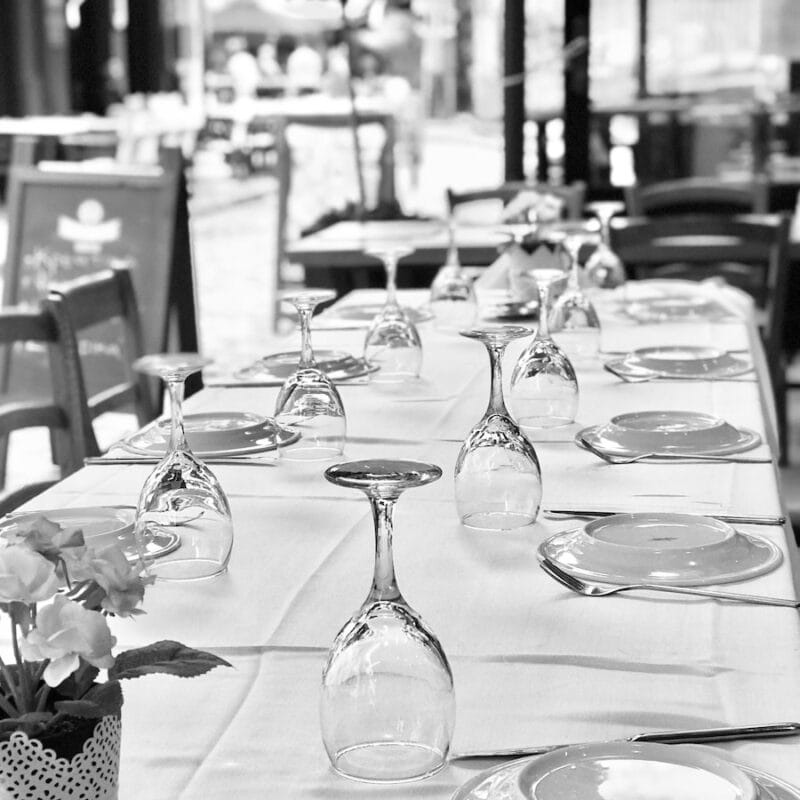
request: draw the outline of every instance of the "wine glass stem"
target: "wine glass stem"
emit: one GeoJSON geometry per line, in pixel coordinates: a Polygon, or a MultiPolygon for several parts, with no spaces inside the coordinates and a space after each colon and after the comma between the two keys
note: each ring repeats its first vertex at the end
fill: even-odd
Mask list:
{"type": "Polygon", "coordinates": [[[487,414],[495,414],[510,417],[504,401],[502,375],[502,358],[505,348],[505,344],[500,345],[487,343],[487,348],[489,353],[491,373],[491,391],[489,405],[487,414]]]}
{"type": "Polygon", "coordinates": [[[308,307],[298,308],[301,331],[301,342],[300,369],[314,368],[316,366],[311,341],[310,323],[312,310],[308,307]]]}
{"type": "Polygon", "coordinates": [[[580,285],[579,270],[579,257],[578,259],[580,245],[576,246],[571,246],[568,248],[568,252],[571,262],[571,267],[568,282],[569,289],[574,290],[578,290],[580,285]]]}
{"type": "Polygon", "coordinates": [[[384,263],[386,275],[386,287],[387,295],[386,302],[387,306],[398,306],[397,298],[396,275],[398,259],[394,256],[387,256],[384,263]]]}
{"type": "Polygon", "coordinates": [[[610,217],[605,213],[603,212],[599,214],[600,220],[601,241],[605,246],[610,247],[610,217]]]}
{"type": "Polygon", "coordinates": [[[460,266],[460,262],[458,248],[456,242],[455,222],[451,216],[448,223],[448,235],[449,239],[448,250],[445,265],[452,266],[460,266]]]}
{"type": "Polygon", "coordinates": [[[537,285],[539,297],[539,318],[537,334],[537,339],[550,339],[550,334],[548,322],[548,315],[549,293],[550,286],[549,282],[539,281],[537,285]]]}
{"type": "Polygon", "coordinates": [[[381,601],[396,601],[402,599],[395,577],[392,548],[393,526],[393,515],[396,498],[389,498],[370,495],[375,533],[375,541],[376,549],[373,581],[368,602],[381,601]]]}
{"type": "Polygon", "coordinates": [[[171,416],[170,447],[170,451],[184,450],[187,448],[183,419],[182,404],[184,393],[184,379],[171,377],[167,379],[167,386],[170,399],[171,416]]]}

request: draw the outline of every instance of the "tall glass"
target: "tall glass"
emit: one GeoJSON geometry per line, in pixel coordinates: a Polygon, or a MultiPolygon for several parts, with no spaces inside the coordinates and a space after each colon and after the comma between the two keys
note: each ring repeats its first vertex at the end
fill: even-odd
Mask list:
{"type": "Polygon", "coordinates": [[[535,450],[511,418],[504,401],[502,383],[502,356],[509,342],[532,334],[528,328],[510,325],[461,331],[463,336],[481,341],[489,353],[491,368],[491,391],[489,405],[482,419],[470,432],[462,445],[455,468],[455,490],[457,511],[463,524],[474,528],[500,530],[514,529],[534,522],[539,510],[542,492],[541,471],[535,450]]]}
{"type": "Polygon", "coordinates": [[[416,326],[408,317],[398,302],[396,284],[397,265],[400,259],[412,253],[414,249],[406,245],[396,244],[364,251],[369,255],[382,261],[386,274],[386,300],[383,307],[373,320],[365,338],[364,359],[379,369],[370,379],[377,383],[398,383],[419,378],[422,360],[422,345],[416,326]]]}
{"type": "Polygon", "coordinates": [[[279,424],[297,427],[301,435],[295,442],[279,449],[280,456],[289,460],[322,460],[335,457],[343,452],[346,436],[346,418],[343,404],[338,390],[326,373],[317,367],[312,346],[310,326],[313,312],[317,305],[335,298],[336,294],[333,290],[321,289],[307,289],[283,293],[281,300],[293,304],[299,316],[302,340],[298,370],[286,379],[277,396],[274,415],[279,424]]]}
{"type": "Polygon", "coordinates": [[[587,204],[587,209],[593,212],[599,219],[601,231],[601,240],[598,246],[587,261],[585,267],[588,280],[596,287],[603,289],[613,289],[626,283],[626,271],[623,263],[617,254],[613,252],[610,243],[610,220],[617,213],[624,210],[624,204],[616,202],[596,202],[587,204]]]}
{"type": "Polygon", "coordinates": [[[430,292],[430,306],[434,316],[434,324],[437,329],[454,332],[474,324],[477,313],[477,305],[472,280],[465,274],[460,261],[456,239],[455,222],[451,215],[448,226],[449,242],[445,264],[440,268],[431,285],[430,292]]]}
{"type": "Polygon", "coordinates": [[[435,774],[445,764],[454,727],[455,703],[452,673],[439,641],[402,596],[395,575],[392,549],[394,504],[406,488],[425,485],[442,477],[439,466],[411,461],[376,459],[339,464],[326,469],[325,478],[338,485],[363,490],[371,502],[375,533],[375,560],[372,584],[366,600],[335,638],[323,670],[320,708],[322,739],[333,767],[339,774],[356,780],[381,783],[414,781],[435,774]]]}
{"type": "Polygon", "coordinates": [[[538,429],[563,426],[572,423],[576,417],[578,404],[578,383],[574,368],[568,357],[551,338],[548,323],[548,305],[551,285],[563,277],[563,270],[554,267],[530,270],[536,282],[539,294],[539,319],[535,338],[521,354],[513,369],[510,385],[510,402],[512,414],[517,423],[524,432],[533,434],[538,429]]]}
{"type": "Polygon", "coordinates": [[[599,317],[590,299],[581,287],[579,254],[581,246],[594,235],[587,232],[570,232],[563,238],[563,245],[570,259],[570,271],[566,289],[556,301],[549,316],[549,326],[559,346],[574,363],[595,360],[600,348],[601,329],[599,317]]]}
{"type": "Polygon", "coordinates": [[[233,543],[233,526],[228,500],[216,477],[206,465],[192,453],[187,443],[183,424],[182,403],[186,378],[211,362],[195,353],[145,355],[133,363],[134,369],[160,378],[165,381],[169,394],[171,410],[171,428],[167,452],[145,482],[138,499],[135,528],[136,545],[150,574],[165,580],[191,580],[214,577],[227,569],[233,543]]]}

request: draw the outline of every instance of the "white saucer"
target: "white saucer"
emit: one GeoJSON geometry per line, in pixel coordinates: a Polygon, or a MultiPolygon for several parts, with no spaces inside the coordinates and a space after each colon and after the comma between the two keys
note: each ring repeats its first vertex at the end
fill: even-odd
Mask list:
{"type": "MultiPolygon", "coordinates": [[[[453,794],[451,800],[527,800],[520,787],[520,779],[523,772],[545,757],[535,756],[504,763],[479,773],[468,780],[453,794]]],[[[786,782],[764,772],[732,762],[726,762],[752,781],[757,790],[756,797],[760,800],[800,800],[800,790],[786,782]]],[[[686,745],[668,745],[677,750],[691,749],[696,752],[715,753],[708,748],[686,745]]],[[[725,758],[721,752],[718,758],[725,758]]]]}
{"type": "Polygon", "coordinates": [[[714,300],[695,294],[671,294],[662,296],[646,298],[630,301],[624,305],[625,313],[636,321],[645,323],[656,322],[699,320],[711,320],[725,318],[731,316],[730,312],[714,300]]]}
{"type": "Polygon", "coordinates": [[[584,428],[575,435],[576,444],[582,446],[581,440],[585,439],[594,447],[610,455],[633,456],[649,453],[671,455],[728,455],[743,452],[754,448],[761,444],[761,436],[754,431],[744,428],[738,428],[715,416],[699,412],[666,410],[635,412],[615,416],[608,423],[584,428]]]}
{"type": "MultiPolygon", "coordinates": [[[[245,382],[271,380],[281,383],[299,369],[300,351],[288,351],[268,355],[253,364],[235,372],[234,377],[245,382]]],[[[341,351],[321,350],[314,353],[316,366],[334,381],[344,381],[369,374],[376,371],[377,367],[370,364],[364,359],[341,351]]]]}
{"type": "Polygon", "coordinates": [[[737,376],[753,371],[753,366],[749,361],[717,348],[690,346],[662,346],[637,349],[611,364],[614,370],[636,377],[647,375],[662,377],[705,379],[737,376]]]}
{"type": "MultiPolygon", "coordinates": [[[[15,513],[0,521],[0,533],[4,533],[29,524],[39,517],[44,517],[64,529],[80,528],[83,533],[85,545],[99,550],[111,544],[117,544],[124,550],[129,561],[138,561],[138,553],[133,538],[136,509],[131,506],[99,506],[41,510],[33,512],[15,513]]],[[[149,559],[161,557],[175,550],[180,544],[180,539],[176,534],[166,531],[160,531],[150,538],[145,548],[145,557],[149,559]]]]}
{"type": "MultiPolygon", "coordinates": [[[[371,304],[345,305],[329,309],[326,313],[328,316],[343,320],[371,322],[384,307],[384,303],[369,303],[371,304]]],[[[412,323],[417,324],[433,319],[433,311],[428,308],[414,308],[402,306],[406,316],[412,323]]]]}
{"type": "Polygon", "coordinates": [[[690,514],[655,513],[615,514],[595,520],[580,528],[551,536],[538,547],[539,556],[552,561],[569,573],[581,578],[615,584],[647,583],[665,585],[707,585],[745,580],[772,570],[782,562],[782,551],[769,540],[737,531],[729,525],[716,519],[690,514]]]}
{"type": "MultiPolygon", "coordinates": [[[[268,451],[290,444],[300,438],[300,432],[278,425],[273,419],[242,412],[211,412],[184,415],[184,425],[187,443],[194,454],[200,457],[222,457],[244,455],[268,451]]],[[[160,420],[129,437],[125,443],[126,449],[142,455],[153,456],[163,455],[167,449],[170,426],[169,420],[160,420]]]]}

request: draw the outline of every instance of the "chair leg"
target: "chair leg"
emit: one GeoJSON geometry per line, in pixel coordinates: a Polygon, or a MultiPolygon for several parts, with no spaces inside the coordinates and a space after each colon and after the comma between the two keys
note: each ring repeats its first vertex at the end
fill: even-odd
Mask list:
{"type": "Polygon", "coordinates": [[[9,442],[9,434],[0,435],[0,490],[4,488],[6,484],[7,470],[7,462],[9,442]]]}
{"type": "Polygon", "coordinates": [[[779,454],[779,466],[784,467],[788,465],[789,461],[789,442],[786,386],[783,384],[775,387],[775,401],[779,454]]]}

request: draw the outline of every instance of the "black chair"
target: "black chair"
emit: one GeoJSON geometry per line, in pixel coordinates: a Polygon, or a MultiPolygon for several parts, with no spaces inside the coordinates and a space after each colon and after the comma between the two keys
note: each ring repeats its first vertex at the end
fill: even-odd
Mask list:
{"type": "Polygon", "coordinates": [[[693,177],[653,183],[645,186],[635,185],[624,188],[626,211],[629,216],[664,216],[696,213],[729,215],[753,213],[767,213],[769,205],[769,187],[766,179],[758,178],[748,182],[729,182],[711,178],[693,177]]]}
{"type": "Polygon", "coordinates": [[[631,278],[669,278],[699,280],[721,276],[729,283],[742,289],[753,297],[760,314],[759,325],[775,400],[780,456],[783,464],[787,457],[786,382],[783,334],[786,319],[789,269],[789,215],[693,215],[646,218],[616,218],[611,225],[611,244],[625,264],[631,278]]]}
{"type": "Polygon", "coordinates": [[[42,305],[52,314],[63,348],[67,389],[78,401],[71,405],[70,425],[74,442],[81,459],[101,453],[94,426],[95,419],[106,412],[127,410],[135,413],[139,426],[144,425],[156,417],[155,389],[147,377],[133,371],[131,363],[143,353],[140,317],[129,268],[114,268],[52,286],[42,305]],[[109,354],[107,346],[99,357],[81,353],[81,342],[92,342],[90,329],[103,323],[115,324],[119,351],[109,354]]]}
{"type": "Polygon", "coordinates": [[[52,379],[52,393],[43,395],[39,390],[27,392],[13,391],[0,398],[0,442],[2,446],[2,473],[4,486],[7,449],[10,436],[15,432],[30,429],[46,428],[49,432],[51,445],[51,460],[57,468],[57,474],[24,485],[0,495],[0,515],[6,514],[82,466],[82,450],[77,447],[69,421],[78,411],[79,397],[69,391],[69,382],[66,375],[67,367],[63,345],[54,320],[48,311],[13,306],[0,308],[0,345],[8,347],[24,345],[46,352],[48,368],[52,379]]]}

